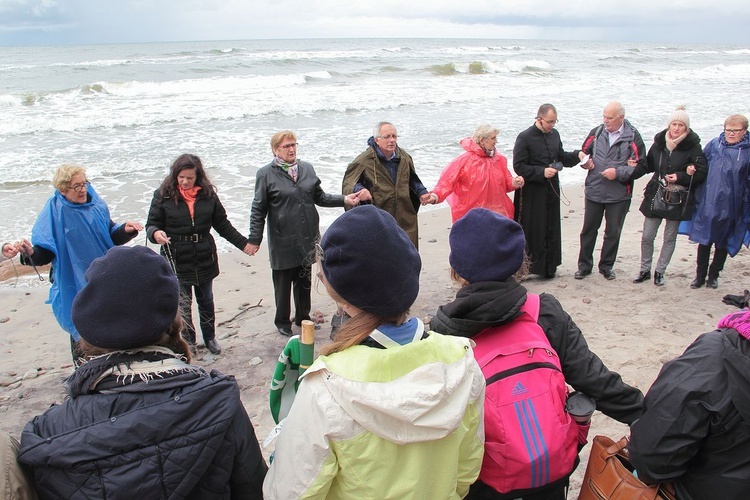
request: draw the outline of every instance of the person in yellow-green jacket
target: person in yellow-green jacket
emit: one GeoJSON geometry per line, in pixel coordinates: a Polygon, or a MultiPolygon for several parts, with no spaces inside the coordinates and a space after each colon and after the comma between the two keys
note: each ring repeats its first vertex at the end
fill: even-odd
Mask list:
{"type": "Polygon", "coordinates": [[[422,321],[407,313],[418,295],[421,260],[415,247],[390,214],[371,205],[353,208],[337,219],[323,236],[318,257],[321,270],[319,276],[328,293],[351,316],[303,376],[297,394],[278,440],[272,463],[264,483],[264,499],[312,498],[351,499],[463,498],[479,474],[483,453],[483,406],[485,383],[469,340],[425,331],[422,321]]]}

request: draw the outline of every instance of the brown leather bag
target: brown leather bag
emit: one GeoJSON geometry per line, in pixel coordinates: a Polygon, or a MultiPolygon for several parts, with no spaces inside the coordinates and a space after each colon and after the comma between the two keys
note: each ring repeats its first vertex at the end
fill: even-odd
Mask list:
{"type": "Polygon", "coordinates": [[[627,449],[628,437],[623,437],[617,443],[605,436],[596,436],[593,440],[589,459],[578,498],[580,500],[676,500],[670,483],[650,486],[645,484],[633,475],[633,468],[630,462],[627,449]]]}

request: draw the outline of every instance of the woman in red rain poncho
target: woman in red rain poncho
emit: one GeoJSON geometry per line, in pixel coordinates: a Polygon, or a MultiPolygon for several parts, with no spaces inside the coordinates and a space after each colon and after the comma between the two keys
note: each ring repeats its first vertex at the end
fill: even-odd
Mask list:
{"type": "Polygon", "coordinates": [[[429,203],[433,204],[447,201],[451,207],[454,222],[473,208],[482,207],[493,211],[512,219],[514,211],[513,204],[507,193],[522,187],[524,183],[523,177],[512,175],[507,167],[507,159],[496,151],[495,145],[497,141],[498,130],[489,125],[479,125],[471,138],[467,137],[459,142],[466,152],[455,159],[445,169],[430,196],[429,203]]]}

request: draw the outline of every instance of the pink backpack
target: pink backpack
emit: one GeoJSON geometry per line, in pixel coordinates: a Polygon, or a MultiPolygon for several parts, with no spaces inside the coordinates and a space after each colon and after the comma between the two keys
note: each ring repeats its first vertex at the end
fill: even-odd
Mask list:
{"type": "Polygon", "coordinates": [[[538,323],[540,299],[537,294],[528,294],[520,316],[507,324],[486,329],[472,339],[477,343],[473,351],[486,379],[486,394],[484,412],[484,421],[486,438],[484,457],[479,479],[500,493],[539,488],[568,476],[573,471],[578,449],[578,426],[565,411],[567,388],[558,357],[538,323]]]}

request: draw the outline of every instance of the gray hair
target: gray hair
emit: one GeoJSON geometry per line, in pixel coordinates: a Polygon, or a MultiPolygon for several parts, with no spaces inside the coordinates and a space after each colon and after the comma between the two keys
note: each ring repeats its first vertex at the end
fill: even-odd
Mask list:
{"type": "Polygon", "coordinates": [[[485,139],[493,135],[497,135],[500,131],[488,124],[480,124],[476,129],[472,137],[473,141],[479,145],[480,140],[485,139]]]}
{"type": "Polygon", "coordinates": [[[726,125],[732,123],[736,123],[744,129],[748,129],[748,119],[744,115],[740,114],[732,114],[725,120],[724,125],[726,128],[726,125]]]}
{"type": "Polygon", "coordinates": [[[391,123],[386,121],[382,121],[377,123],[374,129],[373,133],[373,137],[378,138],[380,138],[380,132],[383,126],[389,125],[393,127],[397,130],[395,126],[391,123]]]}
{"type": "Polygon", "coordinates": [[[605,106],[605,109],[610,108],[614,110],[618,117],[619,116],[625,116],[625,111],[624,107],[621,103],[616,101],[612,101],[605,106]]]}

